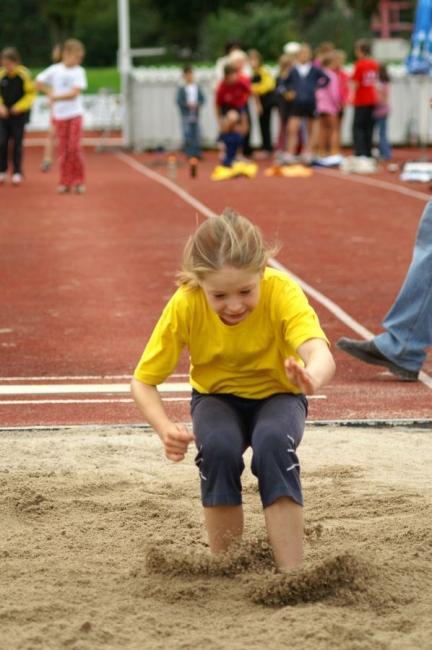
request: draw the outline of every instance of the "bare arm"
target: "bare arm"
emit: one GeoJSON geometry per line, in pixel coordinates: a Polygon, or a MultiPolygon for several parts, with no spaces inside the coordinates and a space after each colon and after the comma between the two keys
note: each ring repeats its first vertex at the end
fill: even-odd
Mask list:
{"type": "Polygon", "coordinates": [[[304,362],[305,366],[303,367],[292,357],[286,360],[285,365],[288,378],[302,390],[306,394],[314,394],[322,387],[328,383],[334,375],[336,366],[332,355],[327,344],[323,339],[314,338],[307,341],[300,346],[297,351],[304,362]]]}
{"type": "Polygon", "coordinates": [[[78,88],[72,88],[70,91],[61,95],[50,95],[52,101],[62,101],[66,100],[73,99],[78,96],[81,92],[82,91],[78,88]]]}
{"type": "Polygon", "coordinates": [[[131,388],[132,394],[138,407],[148,423],[153,427],[158,434],[165,448],[165,454],[167,458],[176,462],[183,460],[186,454],[189,443],[194,440],[194,435],[183,426],[170,420],[165,410],[159,393],[156,387],[152,385],[142,383],[134,378],[132,379],[131,388]]]}

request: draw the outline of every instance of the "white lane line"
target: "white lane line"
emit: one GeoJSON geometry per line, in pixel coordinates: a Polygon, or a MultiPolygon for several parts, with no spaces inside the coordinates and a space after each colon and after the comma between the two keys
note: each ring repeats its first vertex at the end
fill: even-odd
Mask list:
{"type": "Polygon", "coordinates": [[[319,168],[315,169],[320,174],[334,177],[340,180],[344,180],[367,185],[390,191],[396,192],[413,198],[427,201],[431,200],[431,195],[429,194],[401,186],[394,183],[372,178],[367,176],[360,176],[353,174],[344,174],[335,170],[319,168]]]}
{"type": "MultiPolygon", "coordinates": [[[[85,399],[87,398],[77,399],[72,398],[70,399],[34,399],[6,400],[0,399],[0,406],[22,405],[63,404],[87,404],[116,403],[134,403],[133,398],[93,398],[85,399]]],[[[190,402],[191,397],[190,395],[186,397],[162,397],[162,402],[190,402]]],[[[312,395],[307,397],[308,400],[327,400],[327,395],[312,395]]]]}
{"type": "MultiPolygon", "coordinates": [[[[132,374],[123,374],[121,375],[78,375],[48,376],[32,376],[0,377],[0,382],[18,382],[47,381],[78,381],[85,380],[89,381],[92,380],[96,381],[117,380],[132,380],[132,374]]],[[[169,376],[171,379],[184,378],[188,378],[188,373],[175,373],[169,376]]]]}
{"type": "MultiPolygon", "coordinates": [[[[35,385],[31,384],[27,385],[12,385],[0,386],[0,395],[9,395],[66,394],[80,394],[103,393],[130,393],[130,383],[125,384],[57,384],[35,385]]],[[[164,383],[157,388],[161,393],[184,392],[190,392],[190,383],[164,383]]]]}
{"type": "MultiPolygon", "coordinates": [[[[303,290],[332,313],[335,317],[364,339],[372,338],[374,334],[357,321],[330,299],[297,276],[275,259],[269,259],[271,265],[289,275],[301,286],[303,290]]],[[[217,214],[166,177],[150,169],[127,154],[121,152],[115,154],[120,160],[148,178],[157,182],[176,194],[187,203],[209,218],[217,216],[217,214]]],[[[351,180],[393,191],[399,191],[415,198],[430,200],[430,195],[394,185],[388,182],[365,178],[356,178],[346,177],[346,181],[351,180]]],[[[423,371],[419,375],[419,380],[432,390],[432,378],[423,371]]],[[[339,178],[345,179],[340,173],[329,170],[320,170],[320,173],[327,174],[339,178]]]]}

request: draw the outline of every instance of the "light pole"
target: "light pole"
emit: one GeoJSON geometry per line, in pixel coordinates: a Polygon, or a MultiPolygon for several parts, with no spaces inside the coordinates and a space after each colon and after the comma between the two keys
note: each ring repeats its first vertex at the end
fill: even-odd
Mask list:
{"type": "Polygon", "coordinates": [[[120,74],[122,103],[122,132],[124,147],[130,147],[130,129],[129,108],[128,104],[129,100],[130,75],[131,67],[130,38],[130,25],[129,0],[118,0],[118,66],[120,74]]]}

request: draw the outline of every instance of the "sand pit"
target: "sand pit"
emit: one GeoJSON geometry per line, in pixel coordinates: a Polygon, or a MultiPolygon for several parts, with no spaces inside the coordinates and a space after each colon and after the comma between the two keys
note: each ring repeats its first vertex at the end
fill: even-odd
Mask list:
{"type": "Polygon", "coordinates": [[[226,557],[211,559],[207,552],[193,452],[178,466],[164,460],[158,438],[147,431],[108,428],[0,433],[1,528],[0,533],[0,647],[9,650],[90,650],[105,649],[162,650],[199,648],[233,650],[262,648],[312,650],[430,650],[432,633],[432,432],[395,429],[309,428],[300,448],[306,509],[306,557],[303,569],[287,577],[276,575],[264,533],[262,513],[254,477],[247,468],[243,479],[246,523],[245,540],[226,557]]]}

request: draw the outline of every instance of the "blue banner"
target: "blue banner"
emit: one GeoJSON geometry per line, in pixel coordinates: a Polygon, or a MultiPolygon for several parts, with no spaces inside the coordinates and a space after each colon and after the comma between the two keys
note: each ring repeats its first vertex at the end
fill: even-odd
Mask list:
{"type": "Polygon", "coordinates": [[[411,51],[406,61],[406,65],[409,73],[414,74],[430,74],[432,70],[432,0],[418,0],[416,11],[415,25],[411,40],[411,51]]]}

